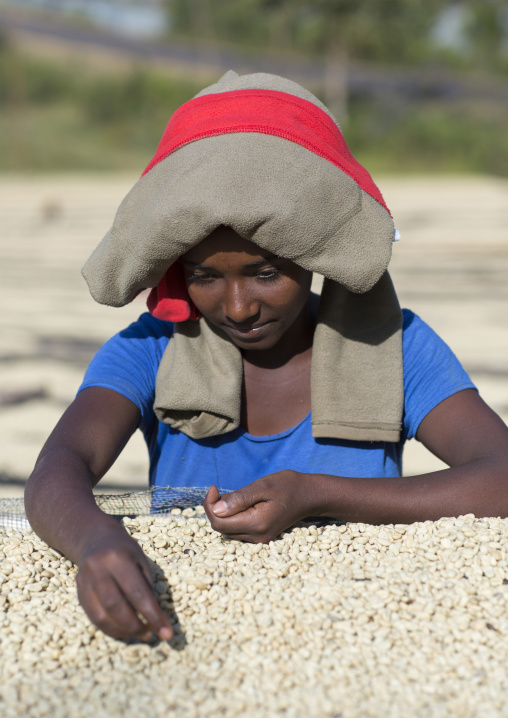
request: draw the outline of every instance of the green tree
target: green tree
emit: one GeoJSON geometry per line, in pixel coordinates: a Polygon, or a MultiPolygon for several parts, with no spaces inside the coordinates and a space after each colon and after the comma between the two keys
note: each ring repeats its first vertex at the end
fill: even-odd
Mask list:
{"type": "Polygon", "coordinates": [[[476,66],[481,65],[488,68],[497,69],[504,56],[508,55],[507,49],[508,37],[508,4],[506,0],[464,0],[463,5],[466,13],[465,30],[466,39],[469,41],[471,58],[476,66]]]}
{"type": "Polygon", "coordinates": [[[207,42],[224,42],[243,48],[271,49],[323,58],[325,66],[323,89],[327,102],[340,118],[347,116],[347,80],[348,66],[351,59],[406,63],[414,63],[429,55],[429,33],[440,10],[447,4],[446,0],[426,0],[425,5],[419,0],[293,0],[167,0],[170,13],[173,32],[207,42]]]}

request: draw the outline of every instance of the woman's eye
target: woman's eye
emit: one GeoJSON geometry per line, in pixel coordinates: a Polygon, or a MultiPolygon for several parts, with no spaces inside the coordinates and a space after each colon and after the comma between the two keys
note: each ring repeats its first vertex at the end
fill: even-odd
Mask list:
{"type": "Polygon", "coordinates": [[[214,279],[215,278],[211,275],[207,274],[193,274],[188,277],[188,281],[191,283],[208,283],[214,279]]]}
{"type": "Polygon", "coordinates": [[[257,274],[257,277],[263,280],[268,281],[274,280],[278,279],[281,275],[281,274],[280,270],[273,268],[275,269],[265,270],[257,274]]]}

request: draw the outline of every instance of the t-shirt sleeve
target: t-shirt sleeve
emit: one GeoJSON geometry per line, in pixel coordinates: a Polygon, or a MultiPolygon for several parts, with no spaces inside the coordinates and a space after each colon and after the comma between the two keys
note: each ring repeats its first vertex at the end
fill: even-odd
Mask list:
{"type": "Polygon", "coordinates": [[[445,399],[461,390],[472,388],[476,388],[457,358],[448,346],[426,323],[413,313],[404,309],[403,340],[404,390],[405,397],[404,420],[404,434],[407,439],[414,438],[421,422],[429,412],[445,399]]]}
{"type": "Polygon", "coordinates": [[[141,426],[148,426],[154,417],[153,408],[156,376],[161,358],[172,334],[172,324],[156,319],[146,312],[135,322],[114,336],[101,347],[89,365],[78,393],[87,387],[101,387],[113,390],[123,395],[135,404],[141,410],[141,426]]]}

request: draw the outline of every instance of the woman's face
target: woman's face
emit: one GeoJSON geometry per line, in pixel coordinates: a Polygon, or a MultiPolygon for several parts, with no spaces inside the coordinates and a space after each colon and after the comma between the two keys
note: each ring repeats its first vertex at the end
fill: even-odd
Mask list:
{"type": "Polygon", "coordinates": [[[240,236],[230,228],[220,227],[198,245],[183,255],[182,260],[188,292],[197,309],[212,324],[223,330],[240,349],[260,350],[273,348],[302,315],[310,293],[312,274],[289,260],[277,257],[240,236]]]}

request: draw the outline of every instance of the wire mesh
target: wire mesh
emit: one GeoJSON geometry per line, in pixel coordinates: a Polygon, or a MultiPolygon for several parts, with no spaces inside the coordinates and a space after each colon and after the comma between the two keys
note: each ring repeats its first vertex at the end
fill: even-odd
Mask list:
{"type": "MultiPolygon", "coordinates": [[[[124,517],[133,517],[143,515],[164,515],[176,508],[182,509],[195,507],[202,504],[207,492],[207,488],[191,487],[153,487],[145,491],[114,495],[110,494],[96,494],[95,499],[98,506],[106,513],[119,518],[124,517]]],[[[5,498],[0,500],[0,529],[14,529],[22,531],[29,529],[30,525],[25,513],[23,498],[5,498]]]]}

